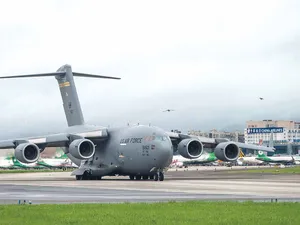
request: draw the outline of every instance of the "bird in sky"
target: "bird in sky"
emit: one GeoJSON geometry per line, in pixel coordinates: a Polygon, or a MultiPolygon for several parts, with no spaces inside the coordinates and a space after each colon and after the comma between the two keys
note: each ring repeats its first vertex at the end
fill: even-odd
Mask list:
{"type": "Polygon", "coordinates": [[[263,100],[265,99],[261,97],[258,99],[263,100]]]}
{"type": "Polygon", "coordinates": [[[172,109],[168,109],[162,112],[167,112],[176,111],[172,109]]]}

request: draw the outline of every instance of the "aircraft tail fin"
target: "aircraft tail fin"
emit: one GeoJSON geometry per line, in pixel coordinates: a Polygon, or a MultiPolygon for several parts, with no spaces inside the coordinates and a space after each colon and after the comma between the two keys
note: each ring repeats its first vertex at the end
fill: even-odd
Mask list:
{"type": "Polygon", "coordinates": [[[245,156],[241,148],[240,149],[239,157],[242,158],[245,156]]]}
{"type": "Polygon", "coordinates": [[[269,147],[273,147],[272,148],[274,147],[273,136],[273,131],[271,131],[270,136],[269,143],[269,147]]]}
{"type": "Polygon", "coordinates": [[[54,157],[56,159],[68,159],[68,157],[64,152],[62,149],[58,148],[56,149],[56,153],[54,157]]]}
{"type": "Polygon", "coordinates": [[[70,65],[67,64],[60,67],[57,71],[52,73],[32,74],[26,75],[8,76],[0,77],[0,79],[13,78],[17,78],[40,77],[46,77],[53,76],[57,79],[59,86],[63,103],[63,105],[68,125],[69,126],[82,125],[84,124],[84,120],[76,88],[74,81],[73,76],[93,78],[116,79],[121,79],[117,77],[112,77],[99,75],[79,73],[75,72],[72,72],[72,69],[70,65]]]}
{"type": "Polygon", "coordinates": [[[267,156],[262,152],[264,151],[258,151],[258,158],[263,158],[267,156]]]}

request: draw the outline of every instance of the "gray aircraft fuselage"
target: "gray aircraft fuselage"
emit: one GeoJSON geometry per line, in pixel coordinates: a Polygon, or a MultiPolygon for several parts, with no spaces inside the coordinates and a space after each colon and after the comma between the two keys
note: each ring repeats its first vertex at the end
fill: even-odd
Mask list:
{"type": "Polygon", "coordinates": [[[173,156],[173,148],[171,140],[164,130],[156,127],[148,126],[139,125],[135,126],[131,126],[120,128],[115,128],[107,129],[109,134],[109,139],[103,142],[96,142],[96,148],[94,156],[86,161],[77,159],[68,154],[68,156],[76,165],[81,166],[81,169],[92,170],[93,175],[103,176],[108,175],[113,175],[117,174],[122,175],[150,175],[169,166],[171,164],[173,156]]]}

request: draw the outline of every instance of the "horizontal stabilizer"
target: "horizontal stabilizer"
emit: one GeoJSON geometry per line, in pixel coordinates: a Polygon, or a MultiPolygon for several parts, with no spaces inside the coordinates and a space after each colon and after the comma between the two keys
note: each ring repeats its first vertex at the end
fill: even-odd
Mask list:
{"type": "MultiPolygon", "coordinates": [[[[55,73],[50,73],[34,74],[24,75],[8,76],[4,76],[0,77],[0,79],[11,78],[20,78],[37,77],[46,77],[57,76],[61,76],[65,75],[66,72],[53,72],[55,73]]],[[[100,75],[88,74],[83,73],[73,72],[73,76],[82,77],[95,78],[112,79],[122,79],[117,77],[104,76],[100,75]]]]}
{"type": "Polygon", "coordinates": [[[0,79],[9,78],[19,78],[34,77],[48,77],[52,76],[65,75],[65,72],[53,72],[55,73],[51,72],[53,73],[49,73],[35,74],[24,75],[8,76],[1,76],[0,79]]]}
{"type": "Polygon", "coordinates": [[[106,76],[98,75],[88,74],[73,72],[73,76],[82,77],[97,78],[112,79],[120,79],[122,78],[114,77],[106,76]]]}

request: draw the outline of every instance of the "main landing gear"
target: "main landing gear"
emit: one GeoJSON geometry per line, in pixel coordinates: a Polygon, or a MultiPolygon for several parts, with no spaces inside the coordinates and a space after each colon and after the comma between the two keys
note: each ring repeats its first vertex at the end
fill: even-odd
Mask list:
{"type": "Polygon", "coordinates": [[[145,180],[149,180],[147,179],[157,181],[163,181],[164,179],[164,173],[162,172],[158,172],[154,174],[149,176],[145,175],[141,176],[142,175],[135,175],[137,176],[131,175],[129,176],[130,180],[142,180],[140,179],[145,180]]]}

